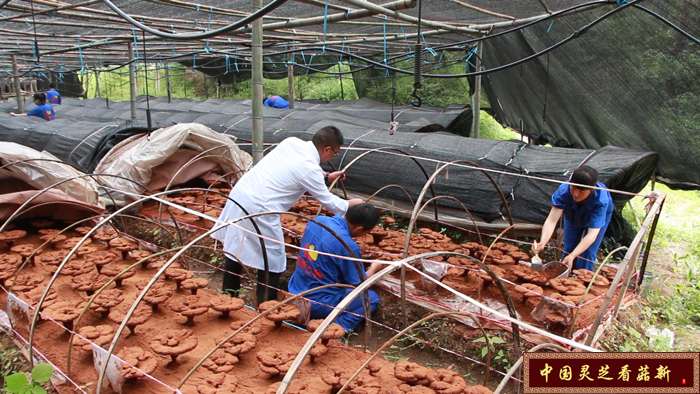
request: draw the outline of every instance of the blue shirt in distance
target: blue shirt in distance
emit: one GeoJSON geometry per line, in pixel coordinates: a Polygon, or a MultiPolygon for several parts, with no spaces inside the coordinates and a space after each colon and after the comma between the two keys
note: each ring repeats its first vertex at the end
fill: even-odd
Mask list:
{"type": "Polygon", "coordinates": [[[27,116],[34,116],[42,118],[48,121],[55,120],[55,113],[51,105],[47,104],[41,104],[27,112],[27,116]]]}
{"type": "Polygon", "coordinates": [[[50,89],[50,90],[46,92],[46,98],[48,103],[51,104],[56,104],[60,105],[61,103],[61,97],[59,93],[54,89],[50,89]]]}
{"type": "MultiPolygon", "coordinates": [[[[570,192],[570,185],[561,184],[552,196],[552,205],[556,207],[564,210],[563,214],[566,221],[571,225],[577,228],[603,228],[610,222],[614,208],[613,200],[609,191],[605,190],[594,189],[586,201],[581,205],[574,201],[573,197],[570,192]]],[[[606,185],[598,182],[596,187],[606,188],[606,185]]]]}
{"type": "Polygon", "coordinates": [[[279,96],[272,96],[264,101],[263,105],[265,106],[284,109],[289,109],[289,104],[286,100],[279,96]]]}

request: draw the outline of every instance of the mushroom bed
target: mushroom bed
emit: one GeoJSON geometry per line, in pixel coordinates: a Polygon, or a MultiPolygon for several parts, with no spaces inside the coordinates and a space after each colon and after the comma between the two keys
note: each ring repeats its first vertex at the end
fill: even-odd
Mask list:
{"type": "MultiPolygon", "coordinates": [[[[125,379],[123,392],[170,393],[203,356],[218,344],[223,344],[181,387],[182,393],[274,393],[291,363],[309,338],[311,333],[263,318],[232,338],[226,339],[243,324],[260,314],[244,306],[241,300],[221,295],[204,287],[205,282],[183,267],[167,269],[139,304],[117,342],[115,354],[142,371],[125,366],[122,372],[125,379]]],[[[108,228],[101,228],[83,243],[53,284],[44,304],[34,335],[34,346],[78,385],[93,393],[97,379],[89,343],[75,335],[70,345],[69,328],[92,342],[107,349],[127,310],[163,262],[156,257],[140,263],[148,256],[138,249],[138,243],[108,228]],[[118,273],[123,273],[122,280],[113,282],[97,296],[82,318],[77,322],[77,317],[96,290],[118,273]],[[72,346],[69,370],[68,365],[68,347],[72,346]]],[[[19,221],[14,228],[6,230],[0,249],[4,287],[31,305],[36,305],[53,274],[68,252],[90,228],[82,227],[69,230],[57,237],[58,229],[68,225],[63,223],[19,221]],[[17,269],[26,259],[27,263],[18,274],[17,269]]],[[[397,364],[376,358],[349,387],[353,393],[491,393],[482,386],[468,387],[463,378],[448,370],[435,370],[404,362],[397,364]]],[[[371,355],[332,339],[338,328],[331,326],[303,363],[288,393],[330,393],[344,383],[371,355]]],[[[29,338],[26,321],[16,320],[14,329],[25,339],[29,338]]],[[[55,387],[61,393],[75,393],[75,386],[67,384],[55,387]]],[[[0,303],[7,305],[7,292],[1,292],[0,303]]],[[[283,311],[292,320],[299,312],[283,311]]],[[[281,311],[273,310],[270,315],[281,315],[281,311]]],[[[274,305],[266,305],[263,309],[274,309],[274,305]]],[[[110,387],[102,392],[113,392],[110,387]]]]}

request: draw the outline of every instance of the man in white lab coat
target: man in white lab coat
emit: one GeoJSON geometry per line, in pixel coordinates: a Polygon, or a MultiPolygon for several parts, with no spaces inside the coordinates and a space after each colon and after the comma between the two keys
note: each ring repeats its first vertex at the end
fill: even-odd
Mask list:
{"type": "MultiPolygon", "coordinates": [[[[338,154],[343,143],[343,135],[337,127],[328,126],[319,130],[310,141],[303,141],[295,137],[285,139],[237,182],[228,197],[241,205],[248,214],[272,211],[277,212],[288,211],[307,191],[327,209],[337,215],[344,215],[349,207],[364,202],[360,199],[344,200],[330,193],[324,181],[332,182],[336,179],[344,180],[345,174],[341,171],[326,173],[321,169],[320,162],[330,160],[338,154]]],[[[226,255],[223,291],[235,295],[240,288],[241,264],[258,270],[258,283],[265,283],[265,267],[260,239],[250,220],[244,220],[213,233],[212,237],[222,242],[226,255]]],[[[269,286],[257,285],[257,299],[259,303],[268,300],[276,299],[279,278],[286,268],[286,258],[282,226],[278,215],[265,215],[254,218],[263,236],[277,241],[264,240],[269,270],[269,286]]],[[[238,205],[228,200],[219,218],[220,221],[227,221],[247,215],[238,205]]]]}

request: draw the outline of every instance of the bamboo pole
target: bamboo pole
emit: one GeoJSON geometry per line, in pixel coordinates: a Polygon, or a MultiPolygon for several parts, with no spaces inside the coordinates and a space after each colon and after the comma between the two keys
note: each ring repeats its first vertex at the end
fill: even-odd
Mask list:
{"type": "MultiPolygon", "coordinates": [[[[262,56],[263,52],[262,48],[263,36],[263,18],[259,18],[253,22],[252,41],[252,65],[251,69],[252,75],[252,147],[253,165],[257,164],[263,158],[263,115],[262,111],[263,97],[263,69],[262,64],[263,60],[262,56]]],[[[254,11],[260,10],[263,4],[262,0],[253,0],[253,5],[254,11]]]]}
{"type": "Polygon", "coordinates": [[[165,62],[165,66],[164,68],[165,74],[166,88],[168,100],[168,104],[172,102],[172,89],[169,70],[170,70],[170,62],[168,61],[169,62],[165,62]]]}
{"type": "Polygon", "coordinates": [[[96,92],[96,96],[97,98],[101,98],[102,97],[99,79],[100,73],[99,71],[95,70],[95,76],[96,92]]]}
{"type": "Polygon", "coordinates": [[[13,54],[11,56],[13,75],[13,79],[18,109],[18,113],[23,113],[24,111],[23,99],[20,81],[19,73],[16,56],[17,55],[13,54]]]}
{"type": "MultiPolygon", "coordinates": [[[[135,70],[135,66],[132,61],[129,65],[129,74],[130,94],[130,98],[131,116],[132,120],[137,118],[136,107],[136,102],[137,90],[135,70]]],[[[134,46],[133,42],[128,42],[128,54],[130,59],[133,60],[135,57],[134,50],[134,46]]]]}
{"type": "Polygon", "coordinates": [[[294,108],[295,93],[294,76],[294,54],[289,52],[288,57],[288,88],[289,108],[292,109],[294,108]]]}
{"type": "MultiPolygon", "coordinates": [[[[480,138],[480,112],[481,90],[481,74],[475,76],[475,91],[472,97],[473,125],[472,123],[472,138],[480,138]]],[[[477,45],[476,58],[476,71],[480,73],[482,66],[481,58],[483,51],[483,41],[479,41],[477,45]]]]}

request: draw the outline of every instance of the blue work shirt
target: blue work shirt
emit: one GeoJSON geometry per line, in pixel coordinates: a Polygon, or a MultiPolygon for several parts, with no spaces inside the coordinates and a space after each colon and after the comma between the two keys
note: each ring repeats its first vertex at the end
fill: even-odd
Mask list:
{"type": "MultiPolygon", "coordinates": [[[[570,192],[570,185],[562,183],[552,196],[552,205],[564,210],[564,218],[571,225],[577,228],[603,228],[610,222],[614,208],[613,200],[609,191],[605,190],[594,189],[591,193],[586,201],[581,205],[576,202],[570,192]]],[[[596,187],[606,188],[606,185],[598,182],[596,187]]]]}
{"type": "Polygon", "coordinates": [[[279,96],[272,96],[264,101],[263,105],[265,106],[284,109],[289,109],[289,104],[286,100],[279,96]]]}
{"type": "Polygon", "coordinates": [[[54,89],[50,89],[50,90],[46,92],[46,98],[48,103],[60,105],[61,103],[61,97],[59,93],[54,89]]]}
{"type": "MultiPolygon", "coordinates": [[[[346,260],[301,250],[298,257],[295,270],[289,281],[288,288],[291,293],[296,294],[319,286],[337,283],[357,286],[366,276],[364,268],[360,263],[363,277],[361,279],[353,261],[346,260]]],[[[309,221],[300,245],[305,248],[343,256],[350,256],[348,252],[338,239],[324,228],[309,221]]],[[[360,258],[361,254],[358,244],[352,239],[346,219],[339,215],[332,217],[320,216],[315,219],[332,229],[345,241],[356,256],[360,258]]],[[[342,298],[346,289],[338,287],[324,289],[310,293],[307,298],[318,300],[330,296],[337,296],[342,298]]]]}
{"type": "Polygon", "coordinates": [[[40,117],[48,121],[55,120],[55,113],[51,105],[47,104],[41,104],[27,112],[27,116],[33,116],[40,117]]]}

